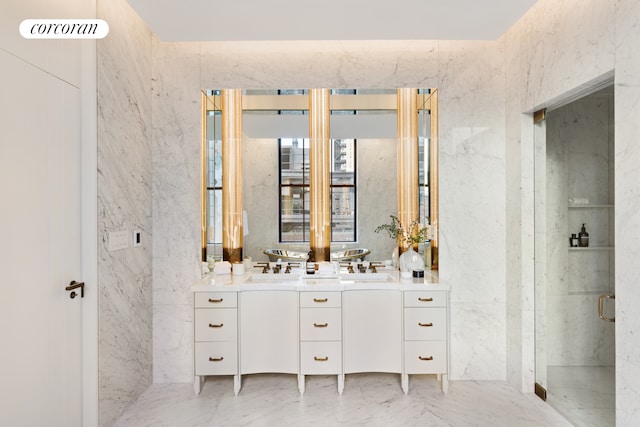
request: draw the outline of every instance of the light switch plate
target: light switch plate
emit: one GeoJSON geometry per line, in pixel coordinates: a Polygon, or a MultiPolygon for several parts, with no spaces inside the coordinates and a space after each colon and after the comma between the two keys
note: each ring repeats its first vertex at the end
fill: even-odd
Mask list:
{"type": "Polygon", "coordinates": [[[132,240],[133,242],[132,246],[135,247],[141,247],[142,245],[141,234],[141,230],[135,230],[134,229],[132,237],[134,239],[132,240]]]}
{"type": "Polygon", "coordinates": [[[108,247],[109,251],[113,251],[118,250],[125,249],[129,247],[129,233],[126,231],[115,231],[108,233],[108,247]]]}

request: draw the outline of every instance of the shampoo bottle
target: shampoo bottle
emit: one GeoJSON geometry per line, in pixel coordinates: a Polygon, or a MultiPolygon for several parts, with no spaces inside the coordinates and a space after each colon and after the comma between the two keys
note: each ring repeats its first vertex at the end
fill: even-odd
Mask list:
{"type": "Polygon", "coordinates": [[[589,245],[589,235],[585,228],[585,224],[583,222],[581,229],[578,236],[579,244],[580,247],[588,247],[589,245]]]}

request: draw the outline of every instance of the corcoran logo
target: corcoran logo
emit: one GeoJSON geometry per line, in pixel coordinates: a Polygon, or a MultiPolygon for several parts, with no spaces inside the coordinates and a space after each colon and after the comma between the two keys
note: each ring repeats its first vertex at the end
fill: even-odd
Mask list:
{"type": "Polygon", "coordinates": [[[19,27],[19,31],[22,37],[29,39],[102,39],[109,33],[109,26],[106,21],[98,19],[28,19],[21,22],[19,27]]]}

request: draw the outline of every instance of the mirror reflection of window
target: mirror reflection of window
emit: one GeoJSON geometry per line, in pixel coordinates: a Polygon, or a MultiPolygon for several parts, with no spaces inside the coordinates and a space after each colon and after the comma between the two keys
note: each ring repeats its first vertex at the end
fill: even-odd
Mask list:
{"type": "MultiPolygon", "coordinates": [[[[290,89],[256,90],[243,90],[244,176],[243,188],[249,189],[243,196],[247,216],[242,221],[253,225],[252,234],[243,238],[244,253],[258,258],[265,247],[308,247],[310,236],[309,139],[308,89],[290,89]]],[[[395,197],[397,189],[394,141],[397,137],[397,89],[331,89],[331,126],[330,183],[331,241],[336,247],[356,244],[371,248],[373,256],[386,260],[391,242],[378,239],[372,230],[396,212],[395,197]],[[367,185],[356,192],[358,180],[367,185]]],[[[204,191],[203,236],[203,259],[222,258],[222,173],[221,90],[207,90],[203,103],[206,131],[203,140],[203,187],[204,191]]],[[[424,225],[434,223],[437,236],[437,169],[433,176],[432,165],[437,165],[437,91],[430,89],[418,89],[418,163],[417,190],[419,221],[424,225]]]]}
{"type": "Polygon", "coordinates": [[[215,126],[215,122],[220,120],[220,111],[208,111],[208,119],[207,134],[206,148],[207,152],[206,167],[206,201],[207,205],[206,214],[206,234],[208,253],[215,258],[222,259],[222,150],[222,142],[220,133],[221,131],[220,126],[215,126]]]}
{"type": "MultiPolygon", "coordinates": [[[[309,242],[309,138],[280,138],[279,143],[280,175],[280,242],[309,242]]],[[[333,139],[331,143],[331,202],[332,242],[356,242],[356,171],[355,167],[356,151],[356,141],[352,139],[333,139]]]]}

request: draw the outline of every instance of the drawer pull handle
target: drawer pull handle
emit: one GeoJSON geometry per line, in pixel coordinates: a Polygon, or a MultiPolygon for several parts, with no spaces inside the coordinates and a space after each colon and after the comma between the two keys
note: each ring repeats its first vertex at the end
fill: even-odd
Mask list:
{"type": "Polygon", "coordinates": [[[315,358],[314,356],[314,360],[319,362],[323,362],[328,361],[328,357],[320,357],[316,356],[315,358]]]}
{"type": "Polygon", "coordinates": [[[431,361],[433,360],[433,356],[428,356],[426,357],[422,356],[418,356],[419,360],[424,361],[431,361]]]}
{"type": "Polygon", "coordinates": [[[430,297],[426,298],[420,297],[419,296],[418,301],[423,302],[432,302],[433,300],[434,299],[430,297]]]}
{"type": "Polygon", "coordinates": [[[319,323],[314,323],[314,327],[320,328],[324,328],[328,326],[328,323],[318,324],[319,323]]]}
{"type": "Polygon", "coordinates": [[[215,358],[211,357],[209,357],[209,361],[212,362],[220,362],[224,360],[224,357],[215,358]]]}
{"type": "Polygon", "coordinates": [[[433,325],[433,323],[432,322],[426,323],[420,323],[419,321],[418,325],[422,327],[432,327],[433,325]]]}
{"type": "Polygon", "coordinates": [[[223,302],[223,298],[218,299],[214,299],[210,298],[209,297],[208,302],[213,303],[219,303],[223,302]]]}
{"type": "Polygon", "coordinates": [[[328,298],[314,298],[313,301],[317,303],[326,303],[328,300],[328,298]]]}
{"type": "Polygon", "coordinates": [[[209,327],[212,328],[219,328],[223,327],[223,323],[219,324],[213,324],[209,323],[209,327]]]}

